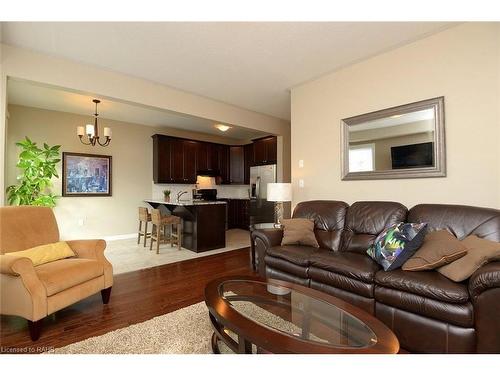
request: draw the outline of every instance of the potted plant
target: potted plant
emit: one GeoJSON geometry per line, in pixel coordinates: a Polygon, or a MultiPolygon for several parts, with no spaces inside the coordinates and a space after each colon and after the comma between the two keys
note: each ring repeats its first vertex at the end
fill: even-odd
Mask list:
{"type": "Polygon", "coordinates": [[[29,205],[54,207],[56,204],[56,197],[51,190],[53,177],[59,177],[55,168],[60,161],[59,154],[60,145],[50,146],[44,143],[43,149],[38,147],[37,144],[26,137],[25,140],[15,143],[21,149],[18,162],[16,166],[22,171],[17,178],[18,184],[7,187],[6,191],[8,201],[10,205],[29,205]]]}
{"type": "Polygon", "coordinates": [[[170,197],[171,191],[169,190],[165,190],[163,191],[165,202],[170,202],[170,197]]]}

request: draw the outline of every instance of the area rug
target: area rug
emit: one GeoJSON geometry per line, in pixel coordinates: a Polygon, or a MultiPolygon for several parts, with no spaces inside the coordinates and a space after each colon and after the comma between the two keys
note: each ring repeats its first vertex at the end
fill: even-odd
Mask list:
{"type": "MultiPolygon", "coordinates": [[[[208,310],[204,302],[200,303],[136,324],[59,348],[52,350],[51,354],[207,354],[212,353],[211,346],[211,337],[213,332],[208,315],[208,310]]],[[[265,321],[270,326],[282,331],[289,332],[296,335],[300,335],[301,329],[290,322],[255,305],[244,301],[232,301],[232,305],[238,305],[238,310],[245,315],[261,321],[265,321]]],[[[219,341],[219,348],[222,354],[228,354],[232,353],[228,347],[219,341]]],[[[315,336],[309,336],[317,341],[324,341],[315,336]]],[[[236,339],[234,333],[228,331],[229,335],[236,339]]]]}
{"type": "Polygon", "coordinates": [[[208,316],[208,310],[204,302],[202,302],[149,320],[107,333],[103,335],[94,337],[60,348],[55,349],[50,353],[59,354],[205,354],[212,353],[211,344],[212,328],[208,316]]]}

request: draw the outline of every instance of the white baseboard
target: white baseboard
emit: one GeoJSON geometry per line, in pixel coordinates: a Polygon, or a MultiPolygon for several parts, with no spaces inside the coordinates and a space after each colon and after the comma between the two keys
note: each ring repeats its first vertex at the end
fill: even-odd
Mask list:
{"type": "Polygon", "coordinates": [[[112,241],[128,239],[135,238],[137,237],[137,233],[132,233],[130,234],[126,234],[110,236],[105,236],[102,238],[106,241],[112,241]]]}

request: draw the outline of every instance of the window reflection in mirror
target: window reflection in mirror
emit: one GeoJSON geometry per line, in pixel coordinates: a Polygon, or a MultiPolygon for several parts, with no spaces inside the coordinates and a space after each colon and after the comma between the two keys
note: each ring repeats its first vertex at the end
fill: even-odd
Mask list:
{"type": "Polygon", "coordinates": [[[430,167],[434,166],[433,144],[434,140],[434,126],[435,122],[433,108],[418,111],[365,122],[349,128],[349,172],[384,170],[407,168],[430,167]]]}

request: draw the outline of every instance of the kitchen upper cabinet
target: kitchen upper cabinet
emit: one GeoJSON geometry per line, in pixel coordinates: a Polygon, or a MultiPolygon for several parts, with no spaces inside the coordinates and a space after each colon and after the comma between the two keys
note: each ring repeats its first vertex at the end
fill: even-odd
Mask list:
{"type": "Polygon", "coordinates": [[[197,171],[203,170],[207,170],[209,169],[208,164],[208,146],[209,144],[205,142],[197,142],[196,149],[196,167],[197,171]]]}
{"type": "Polygon", "coordinates": [[[183,142],[183,179],[184,183],[192,184],[196,183],[197,173],[197,167],[196,163],[197,155],[197,150],[199,142],[195,141],[185,140],[183,142]]]}
{"type": "Polygon", "coordinates": [[[172,182],[177,183],[184,183],[184,143],[182,139],[172,138],[170,142],[171,146],[171,178],[172,182]]]}
{"type": "Polygon", "coordinates": [[[217,145],[218,153],[218,165],[220,173],[220,180],[221,184],[230,184],[230,177],[229,164],[230,164],[229,157],[229,146],[220,144],[221,145],[217,145]]]}
{"type": "Polygon", "coordinates": [[[250,166],[276,163],[276,137],[268,137],[256,140],[251,144],[240,146],[233,146],[185,139],[156,134],[153,137],[153,177],[155,183],[195,184],[198,171],[210,170],[219,172],[218,183],[223,184],[250,184],[250,166]]]}
{"type": "Polygon", "coordinates": [[[170,139],[167,137],[159,135],[153,135],[153,178],[155,183],[172,183],[171,174],[171,148],[170,139]]]}
{"type": "Polygon", "coordinates": [[[254,148],[254,164],[256,165],[275,164],[277,161],[277,140],[274,136],[272,137],[268,137],[255,140],[253,144],[254,148]]]}
{"type": "Polygon", "coordinates": [[[255,165],[254,158],[254,144],[252,143],[253,144],[248,144],[244,146],[244,184],[250,184],[250,168],[255,165]]]}
{"type": "Polygon", "coordinates": [[[245,175],[244,171],[245,167],[244,158],[244,146],[229,146],[230,164],[230,184],[244,184],[245,175]]]}

